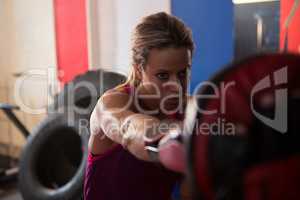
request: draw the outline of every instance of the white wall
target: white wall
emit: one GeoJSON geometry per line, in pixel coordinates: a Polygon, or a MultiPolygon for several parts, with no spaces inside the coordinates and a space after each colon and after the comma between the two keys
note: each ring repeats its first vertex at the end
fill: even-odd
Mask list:
{"type": "Polygon", "coordinates": [[[90,5],[90,12],[96,12],[97,14],[91,14],[90,23],[92,27],[97,27],[97,31],[90,29],[91,43],[95,43],[91,50],[92,58],[92,63],[97,63],[93,68],[107,67],[124,72],[128,72],[129,66],[131,61],[130,58],[130,42],[132,30],[141,18],[145,16],[156,12],[163,11],[170,13],[170,0],[119,0],[99,0],[97,4],[93,3],[95,0],[89,0],[91,1],[94,6],[92,9],[90,5]],[[98,40],[94,38],[98,36],[98,40]],[[97,52],[97,54],[93,54],[93,52],[97,52]],[[96,5],[97,9],[94,9],[96,5]]]}
{"type": "Polygon", "coordinates": [[[55,43],[54,20],[53,0],[42,0],[44,1],[36,0],[13,0],[14,25],[16,36],[15,38],[17,45],[15,49],[16,56],[18,57],[17,62],[17,66],[16,71],[21,72],[30,68],[39,68],[54,67],[56,66],[55,43]]]}
{"type": "Polygon", "coordinates": [[[116,16],[115,14],[116,12],[114,6],[116,2],[115,0],[88,0],[88,4],[89,11],[88,9],[89,21],[88,20],[89,28],[89,45],[90,63],[91,67],[96,69],[101,67],[110,68],[115,65],[116,41],[116,25],[115,20],[116,16]]]}
{"type": "Polygon", "coordinates": [[[1,0],[0,3],[0,67],[1,71],[0,80],[0,84],[2,85],[6,82],[5,78],[6,78],[9,72],[11,72],[12,66],[14,61],[14,57],[12,53],[15,44],[13,40],[14,36],[13,27],[13,22],[12,5],[13,5],[11,0],[1,0]],[[7,69],[5,70],[2,69],[7,69]]]}
{"type": "MultiPolygon", "coordinates": [[[[46,70],[49,68],[56,69],[55,39],[53,1],[49,0],[39,1],[41,0],[13,0],[13,7],[15,42],[14,54],[15,58],[14,72],[22,74],[31,69],[41,69],[46,70]]],[[[25,81],[23,88],[26,95],[22,96],[27,104],[34,107],[41,108],[47,104],[47,84],[46,77],[40,77],[34,76],[29,81],[25,81]]]]}
{"type": "MultiPolygon", "coordinates": [[[[15,81],[20,79],[24,73],[31,69],[47,70],[48,66],[56,69],[55,40],[53,6],[53,0],[0,0],[0,72],[0,102],[5,102],[15,104],[14,93],[14,89],[15,81]]],[[[47,103],[48,85],[46,77],[34,76],[24,81],[20,89],[19,93],[22,99],[23,103],[33,108],[38,108],[45,107],[47,103]]],[[[20,149],[25,140],[8,119],[0,112],[0,144],[6,143],[12,145],[7,147],[10,154],[16,155],[20,152],[16,148],[20,149]]],[[[24,112],[16,112],[20,118],[30,131],[45,115],[35,115],[24,112]]],[[[3,153],[4,149],[0,146],[0,153],[3,153]]]]}
{"type": "MultiPolygon", "coordinates": [[[[13,23],[12,12],[12,0],[1,0],[0,3],[0,71],[0,102],[8,102],[9,98],[9,88],[7,84],[7,77],[11,74],[13,61],[14,55],[13,57],[12,51],[14,46],[13,39],[13,28],[12,21],[13,23]]],[[[13,138],[9,131],[11,128],[9,123],[7,119],[4,115],[2,111],[0,111],[0,132],[1,130],[0,139],[0,154],[8,155],[11,153],[11,149],[8,144],[12,142],[13,138]]]]}

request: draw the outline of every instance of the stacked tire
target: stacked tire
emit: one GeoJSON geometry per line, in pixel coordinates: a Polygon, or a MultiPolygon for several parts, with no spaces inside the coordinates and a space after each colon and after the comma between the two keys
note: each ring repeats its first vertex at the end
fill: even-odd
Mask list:
{"type": "Polygon", "coordinates": [[[26,144],[23,150],[20,161],[19,184],[19,189],[24,200],[77,200],[82,199],[84,173],[88,154],[89,124],[89,120],[90,114],[96,104],[99,97],[107,90],[125,81],[125,76],[117,73],[101,70],[90,71],[82,75],[77,76],[72,81],[65,85],[63,89],[59,94],[55,96],[53,105],[49,106],[49,114],[33,131],[26,144]]]}

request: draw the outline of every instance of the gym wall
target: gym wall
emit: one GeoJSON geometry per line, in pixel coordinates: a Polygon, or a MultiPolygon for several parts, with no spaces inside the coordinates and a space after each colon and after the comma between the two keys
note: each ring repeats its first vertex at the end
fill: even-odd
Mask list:
{"type": "Polygon", "coordinates": [[[285,34],[288,34],[288,42],[287,49],[292,52],[296,53],[300,53],[300,5],[298,5],[298,8],[295,13],[291,21],[288,31],[286,29],[284,25],[286,20],[292,9],[294,2],[294,0],[281,0],[280,3],[281,16],[280,17],[280,49],[283,50],[284,48],[284,42],[285,34]]]}
{"type": "Polygon", "coordinates": [[[130,63],[130,44],[131,32],[142,17],[156,12],[163,11],[170,13],[170,4],[171,0],[128,0],[124,1],[116,0],[104,0],[98,1],[93,0],[87,1],[88,5],[88,18],[90,54],[90,68],[95,69],[102,68],[106,68],[126,73],[128,72],[130,63]]]}
{"type": "Polygon", "coordinates": [[[216,0],[203,1],[195,0],[186,1],[178,0],[172,0],[172,14],[173,14],[181,18],[191,27],[196,45],[196,49],[192,66],[191,93],[199,83],[208,79],[214,73],[225,65],[231,62],[233,58],[233,46],[234,42],[233,27],[233,3],[228,0],[224,1],[216,0]]]}
{"type": "MultiPolygon", "coordinates": [[[[49,69],[56,70],[55,38],[52,0],[43,1],[37,0],[1,0],[0,3],[0,67],[1,71],[0,86],[0,102],[7,103],[16,104],[14,96],[14,88],[16,80],[20,79],[27,71],[32,69],[45,70],[49,69]]],[[[0,110],[0,154],[11,155],[17,157],[25,141],[23,137],[10,121],[3,114],[0,110]]],[[[47,82],[43,79],[44,77],[35,76],[23,82],[19,92],[20,96],[25,104],[33,108],[38,108],[46,106],[47,92],[47,82]]],[[[39,115],[31,114],[26,112],[16,111],[17,115],[30,131],[43,117],[43,114],[39,115]]]]}
{"type": "Polygon", "coordinates": [[[70,1],[60,0],[53,0],[54,9],[55,29],[56,42],[57,62],[57,68],[60,73],[58,74],[58,78],[61,83],[64,84],[70,81],[77,75],[86,72],[89,66],[88,55],[87,20],[86,0],[74,0],[70,1]]]}

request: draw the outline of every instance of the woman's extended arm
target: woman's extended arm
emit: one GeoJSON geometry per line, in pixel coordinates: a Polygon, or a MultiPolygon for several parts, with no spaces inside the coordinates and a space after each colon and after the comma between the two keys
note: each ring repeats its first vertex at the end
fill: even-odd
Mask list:
{"type": "Polygon", "coordinates": [[[131,97],[128,94],[119,92],[108,92],[100,98],[92,114],[91,119],[91,126],[92,134],[105,134],[100,136],[100,138],[105,135],[111,140],[116,143],[122,144],[126,148],[135,156],[140,159],[149,161],[150,159],[146,150],[145,151],[144,139],[145,135],[159,135],[163,133],[158,131],[158,128],[162,122],[159,119],[152,116],[137,113],[132,110],[129,102],[131,97]]]}

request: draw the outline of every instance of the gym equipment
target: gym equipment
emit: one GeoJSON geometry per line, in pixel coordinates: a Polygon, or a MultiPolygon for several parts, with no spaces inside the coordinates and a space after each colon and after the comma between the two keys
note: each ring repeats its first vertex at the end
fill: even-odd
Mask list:
{"type": "Polygon", "coordinates": [[[116,72],[100,69],[97,70],[89,71],[83,74],[77,76],[71,81],[64,86],[61,92],[54,96],[54,102],[48,109],[49,113],[68,112],[65,108],[73,108],[71,109],[77,108],[86,110],[85,114],[89,114],[92,111],[96,104],[98,99],[106,90],[110,89],[115,86],[122,83],[126,81],[126,76],[116,72]]]}
{"type": "MultiPolygon", "coordinates": [[[[28,137],[30,133],[29,132],[27,129],[18,118],[15,114],[13,110],[19,110],[19,107],[17,106],[5,103],[0,103],[0,108],[11,122],[17,127],[22,135],[26,138],[28,137]]],[[[3,163],[7,163],[0,167],[0,182],[4,182],[16,179],[19,171],[18,163],[17,161],[11,162],[9,162],[13,159],[9,158],[6,160],[11,160],[3,163]]]]}
{"type": "Polygon", "coordinates": [[[285,199],[299,199],[300,177],[300,144],[299,126],[300,98],[300,56],[291,54],[265,54],[252,57],[232,64],[213,77],[210,81],[210,85],[206,84],[197,91],[198,98],[196,104],[189,105],[187,109],[188,116],[185,125],[187,160],[187,173],[195,199],[213,200],[234,199],[245,199],[249,200],[260,199],[270,199],[274,200],[285,199]]]}
{"type": "Polygon", "coordinates": [[[91,71],[79,76],[75,77],[74,80],[65,85],[63,89],[59,94],[55,96],[53,105],[49,106],[49,114],[34,130],[25,146],[21,156],[19,179],[19,188],[24,200],[76,200],[82,199],[84,171],[86,164],[88,151],[87,147],[89,135],[89,116],[96,104],[98,99],[105,91],[114,87],[125,81],[126,77],[115,72],[106,71],[102,70],[91,71]],[[78,112],[78,108],[85,112],[78,112]]]}
{"type": "Polygon", "coordinates": [[[20,159],[19,188],[24,200],[50,200],[69,199],[75,200],[81,198],[85,165],[87,158],[87,147],[89,134],[88,127],[81,127],[81,124],[80,120],[88,121],[88,116],[75,116],[75,118],[71,120],[64,114],[56,113],[49,116],[40,123],[35,129],[25,146],[20,159]]]}

